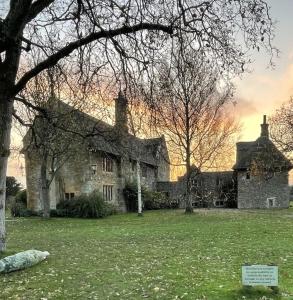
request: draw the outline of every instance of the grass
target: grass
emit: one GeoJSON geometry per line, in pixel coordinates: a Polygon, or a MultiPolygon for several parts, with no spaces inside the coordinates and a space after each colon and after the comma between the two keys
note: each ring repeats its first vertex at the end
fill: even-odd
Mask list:
{"type": "Polygon", "coordinates": [[[38,218],[30,218],[8,219],[7,224],[8,251],[3,256],[29,249],[48,250],[51,255],[48,260],[29,269],[0,276],[0,299],[134,299],[224,299],[293,299],[293,209],[271,211],[201,210],[192,215],[186,215],[180,210],[146,212],[143,218],[139,218],[134,214],[117,215],[97,220],[69,219],[61,219],[42,220],[38,218]],[[280,294],[275,295],[267,288],[241,289],[241,265],[245,263],[269,264],[275,262],[279,267],[280,294]]]}

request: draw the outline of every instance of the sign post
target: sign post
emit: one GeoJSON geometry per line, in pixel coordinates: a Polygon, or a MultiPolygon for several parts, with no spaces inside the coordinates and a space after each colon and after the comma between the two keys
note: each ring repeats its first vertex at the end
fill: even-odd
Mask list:
{"type": "Polygon", "coordinates": [[[278,266],[274,265],[246,265],[242,266],[242,285],[245,286],[251,287],[252,286],[265,286],[269,287],[274,291],[278,291],[278,266]]]}

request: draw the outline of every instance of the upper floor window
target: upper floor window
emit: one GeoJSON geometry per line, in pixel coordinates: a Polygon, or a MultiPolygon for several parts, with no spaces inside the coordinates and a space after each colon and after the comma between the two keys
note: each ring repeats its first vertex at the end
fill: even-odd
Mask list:
{"type": "Polygon", "coordinates": [[[222,185],[222,181],[221,178],[217,177],[216,180],[216,185],[218,186],[222,185]]]}
{"type": "Polygon", "coordinates": [[[106,172],[113,172],[113,160],[112,158],[108,156],[104,156],[103,159],[103,171],[106,172]]]}
{"type": "Polygon", "coordinates": [[[144,164],[142,164],[141,167],[141,171],[142,177],[147,177],[147,166],[144,164]]]}
{"type": "Polygon", "coordinates": [[[96,175],[97,171],[97,166],[98,165],[95,164],[91,165],[91,173],[92,175],[96,175]]]}

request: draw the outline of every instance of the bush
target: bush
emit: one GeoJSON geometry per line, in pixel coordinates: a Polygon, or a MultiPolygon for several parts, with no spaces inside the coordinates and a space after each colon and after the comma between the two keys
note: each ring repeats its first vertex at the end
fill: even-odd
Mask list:
{"type": "Polygon", "coordinates": [[[23,203],[19,202],[13,202],[10,209],[11,209],[11,215],[14,217],[23,217],[38,216],[38,213],[35,212],[31,210],[26,208],[26,207],[23,203]]]}
{"type": "Polygon", "coordinates": [[[21,190],[23,191],[18,192],[14,200],[11,204],[10,208],[11,214],[14,217],[26,217],[35,215],[37,214],[27,208],[27,195],[26,190],[21,190]]]}
{"type": "MultiPolygon", "coordinates": [[[[145,211],[146,210],[166,209],[177,208],[179,207],[179,203],[180,202],[169,199],[164,193],[160,192],[152,191],[148,190],[144,187],[143,186],[141,190],[142,196],[142,200],[145,211]]],[[[134,212],[138,211],[137,210],[137,187],[135,183],[127,183],[123,191],[127,211],[134,212]]]]}
{"type": "Polygon", "coordinates": [[[124,189],[123,188],[123,193],[125,201],[126,208],[128,212],[135,212],[138,210],[137,195],[137,187],[135,183],[127,183],[124,189]]]}
{"type": "Polygon", "coordinates": [[[166,209],[175,209],[179,207],[179,202],[168,198],[164,193],[160,192],[156,192],[156,191],[153,192],[149,191],[148,190],[144,198],[144,208],[147,210],[166,209]]]}
{"type": "Polygon", "coordinates": [[[115,213],[116,211],[114,206],[110,204],[105,202],[101,195],[96,192],[94,192],[89,195],[82,195],[70,200],[64,200],[58,203],[56,210],[51,210],[51,216],[66,217],[94,218],[101,218],[115,213]]]}
{"type": "Polygon", "coordinates": [[[27,204],[27,194],[26,190],[21,190],[23,191],[20,191],[16,194],[15,198],[15,202],[17,203],[21,203],[25,205],[26,208],[27,204]]]}
{"type": "Polygon", "coordinates": [[[22,203],[15,202],[11,204],[11,209],[10,207],[11,212],[11,216],[16,217],[21,217],[23,213],[23,212],[26,208],[24,204],[22,203]]]}

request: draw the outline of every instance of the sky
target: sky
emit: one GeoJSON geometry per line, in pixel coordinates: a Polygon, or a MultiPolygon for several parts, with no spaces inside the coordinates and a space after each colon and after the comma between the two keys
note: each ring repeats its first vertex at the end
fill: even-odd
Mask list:
{"type": "Polygon", "coordinates": [[[292,15],[293,7],[293,0],[269,0],[268,3],[271,8],[271,14],[273,18],[277,20],[276,29],[276,35],[274,45],[279,49],[280,53],[278,58],[274,59],[275,66],[273,69],[268,67],[269,63],[269,57],[262,53],[257,54],[252,57],[254,61],[251,66],[251,72],[245,75],[240,79],[235,81],[236,89],[236,96],[239,100],[235,108],[235,114],[240,120],[243,126],[240,138],[242,141],[254,140],[259,136],[260,132],[259,124],[261,123],[263,114],[272,115],[276,109],[284,102],[289,100],[290,95],[293,95],[293,35],[292,37],[293,21],[292,15]]]}
{"type": "MultiPolygon", "coordinates": [[[[252,56],[253,62],[250,67],[251,72],[246,74],[240,79],[235,80],[237,104],[234,109],[236,117],[242,125],[242,129],[239,140],[244,141],[255,140],[260,134],[260,124],[264,114],[270,116],[283,102],[288,101],[290,96],[293,95],[293,34],[292,36],[293,22],[292,14],[293,8],[293,0],[267,0],[268,3],[271,8],[271,16],[277,21],[276,28],[276,36],[273,44],[279,49],[280,53],[279,57],[274,60],[275,66],[273,69],[269,67],[269,57],[263,53],[257,53],[252,56]]],[[[9,159],[8,176],[14,176],[24,184],[25,182],[23,168],[25,163],[17,155],[9,159]]],[[[12,137],[12,143],[17,143],[17,139],[14,134],[12,137]]],[[[293,183],[293,179],[289,181],[293,183]]]]}

